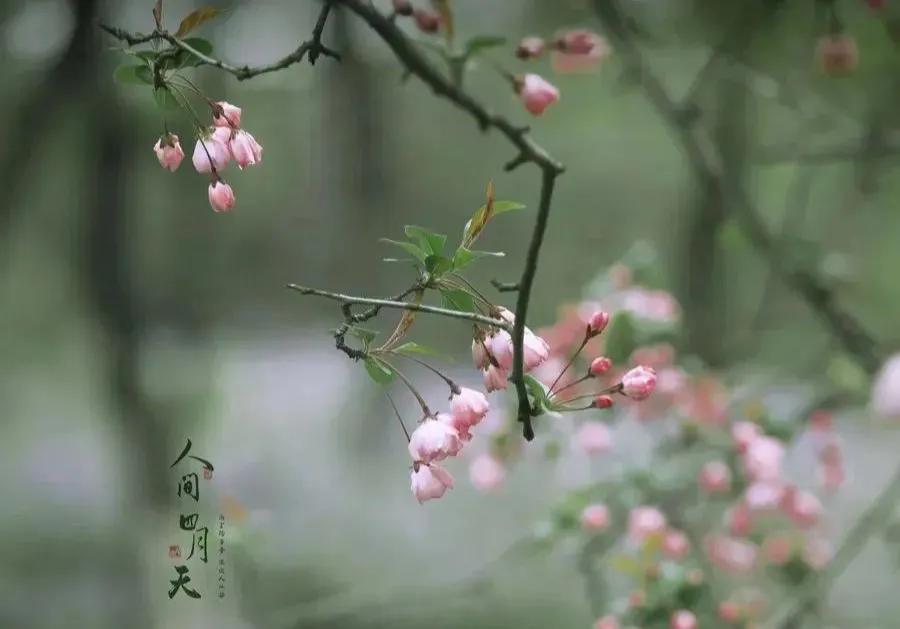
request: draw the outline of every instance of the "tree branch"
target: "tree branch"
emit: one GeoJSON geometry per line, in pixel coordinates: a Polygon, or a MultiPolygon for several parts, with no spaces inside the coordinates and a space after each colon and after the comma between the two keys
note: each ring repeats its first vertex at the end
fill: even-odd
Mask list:
{"type": "Polygon", "coordinates": [[[184,50],[202,61],[202,65],[208,65],[232,74],[239,80],[246,80],[259,75],[280,70],[301,61],[306,57],[313,66],[321,54],[340,61],[340,54],[321,43],[322,35],[332,4],[331,0],[327,0],[323,4],[310,39],[304,41],[291,53],[276,62],[261,66],[235,66],[200,52],[185,41],[165,31],[156,30],[148,34],[132,33],[104,23],[98,24],[102,29],[114,37],[132,46],[156,40],[166,41],[174,47],[184,50]]]}
{"type": "Polygon", "coordinates": [[[419,78],[437,94],[471,115],[483,130],[496,129],[517,149],[517,155],[505,165],[505,170],[512,170],[526,163],[534,163],[542,172],[541,196],[524,268],[518,286],[515,325],[513,329],[514,365],[511,379],[515,385],[518,399],[518,418],[523,424],[523,436],[530,441],[534,435],[531,423],[532,411],[524,381],[523,358],[524,327],[539,255],[550,210],[555,179],[564,171],[564,167],[530,137],[528,127],[517,126],[504,117],[491,112],[434,67],[418,48],[391,19],[363,0],[334,0],[357,15],[371,27],[391,49],[409,73],[419,78]]]}
{"type": "Polygon", "coordinates": [[[347,305],[360,304],[370,305],[379,308],[388,308],[427,313],[484,324],[509,331],[511,326],[505,320],[497,319],[480,314],[409,302],[390,299],[384,299],[353,296],[288,283],[287,288],[300,292],[305,295],[313,295],[335,300],[347,305]]]}

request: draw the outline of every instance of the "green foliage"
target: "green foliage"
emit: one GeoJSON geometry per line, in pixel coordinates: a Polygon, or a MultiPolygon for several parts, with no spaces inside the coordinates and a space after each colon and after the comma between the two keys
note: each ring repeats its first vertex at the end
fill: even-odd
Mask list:
{"type": "Polygon", "coordinates": [[[369,356],[364,359],[364,366],[369,376],[377,383],[384,385],[390,384],[395,379],[395,373],[391,367],[377,358],[369,356]]]}
{"type": "Polygon", "coordinates": [[[153,85],[153,73],[151,68],[147,65],[124,64],[117,67],[113,74],[114,80],[122,84],[135,85],[153,85]]]}
{"type": "Polygon", "coordinates": [[[477,312],[473,297],[463,289],[439,288],[441,294],[443,307],[464,312],[477,312]]]}
{"type": "Polygon", "coordinates": [[[394,352],[412,354],[419,354],[426,355],[439,356],[442,354],[435,349],[415,342],[407,342],[393,349],[394,352]]]}
{"type": "Polygon", "coordinates": [[[163,112],[170,112],[179,109],[179,104],[176,98],[170,89],[164,85],[154,89],[153,93],[156,104],[163,112]]]}

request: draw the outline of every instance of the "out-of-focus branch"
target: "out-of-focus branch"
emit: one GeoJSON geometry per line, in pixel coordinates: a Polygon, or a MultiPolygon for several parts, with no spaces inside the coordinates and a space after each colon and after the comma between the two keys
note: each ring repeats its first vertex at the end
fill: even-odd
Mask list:
{"type": "Polygon", "coordinates": [[[322,43],[322,35],[332,4],[331,0],[327,0],[323,4],[310,39],[301,42],[295,50],[281,59],[270,64],[259,66],[235,66],[205,54],[197,50],[184,40],[164,30],[157,30],[148,34],[134,33],[103,23],[99,24],[101,28],[114,37],[132,46],[153,41],[165,41],[174,47],[184,50],[202,61],[203,65],[212,66],[234,75],[238,80],[246,80],[262,74],[281,70],[301,61],[306,58],[313,66],[321,54],[339,60],[340,55],[322,43]]]}
{"type": "Polygon", "coordinates": [[[515,325],[513,330],[514,364],[511,379],[515,386],[518,399],[518,419],[523,425],[523,436],[529,440],[533,439],[532,414],[523,373],[523,353],[524,330],[533,282],[536,273],[539,255],[550,211],[555,180],[565,168],[530,137],[528,127],[517,126],[504,117],[491,112],[434,67],[414,42],[388,17],[363,0],[334,0],[357,15],[373,29],[390,48],[409,73],[416,76],[435,92],[472,116],[483,130],[496,129],[518,150],[518,154],[505,166],[507,171],[529,162],[535,164],[542,172],[540,200],[524,268],[519,282],[515,325]]]}
{"type": "Polygon", "coordinates": [[[593,5],[596,13],[617,45],[621,57],[639,79],[648,99],[678,139],[693,169],[701,180],[719,190],[726,208],[732,212],[740,227],[758,253],[765,258],[782,281],[805,300],[826,324],[847,352],[852,355],[867,372],[874,373],[882,363],[874,339],[853,316],[839,305],[831,288],[811,270],[790,262],[774,239],[743,187],[723,171],[720,157],[696,126],[696,115],[685,115],[698,110],[696,103],[678,103],[648,65],[634,40],[623,13],[615,0],[594,0],[593,5]]]}

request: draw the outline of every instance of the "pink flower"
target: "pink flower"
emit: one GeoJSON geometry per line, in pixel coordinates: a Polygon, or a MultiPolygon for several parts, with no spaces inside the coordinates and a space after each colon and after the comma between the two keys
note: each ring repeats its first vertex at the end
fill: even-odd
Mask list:
{"type": "MultiPolygon", "coordinates": [[[[427,418],[415,429],[410,438],[408,449],[413,461],[427,464],[436,461],[440,461],[449,456],[453,456],[459,452],[461,444],[458,432],[446,422],[431,418],[427,418]]],[[[438,413],[439,417],[445,414],[438,413]]]]}
{"type": "Polygon", "coordinates": [[[745,472],[751,480],[762,481],[776,481],[781,475],[781,467],[785,451],[783,444],[775,438],[763,435],[751,440],[743,457],[745,472]]]}
{"type": "Polygon", "coordinates": [[[506,471],[504,465],[493,456],[486,454],[482,454],[475,459],[471,464],[469,469],[470,479],[474,487],[481,491],[491,491],[500,487],[504,482],[506,475],[506,471]]]}
{"type": "Polygon", "coordinates": [[[816,50],[816,55],[821,69],[825,74],[833,76],[852,73],[856,68],[859,62],[859,53],[856,41],[852,36],[837,33],[824,36],[819,40],[816,50]]]}
{"type": "Polygon", "coordinates": [[[741,536],[745,536],[749,534],[752,528],[753,523],[751,510],[745,502],[740,502],[733,507],[726,515],[726,520],[730,531],[732,535],[741,536]]]}
{"type": "Polygon", "coordinates": [[[471,426],[477,425],[482,420],[489,410],[489,404],[485,395],[478,391],[465,387],[461,387],[459,393],[451,395],[451,412],[456,419],[471,426]]]}
{"type": "Polygon", "coordinates": [[[216,179],[210,183],[208,190],[208,196],[210,205],[215,212],[226,212],[232,209],[235,204],[235,196],[231,186],[223,181],[216,179]]]}
{"type": "Polygon", "coordinates": [[[597,34],[586,30],[575,30],[564,34],[556,40],[556,47],[552,59],[552,64],[555,71],[562,73],[568,73],[593,70],[599,62],[611,55],[611,49],[605,39],[597,34]]]}
{"type": "Polygon", "coordinates": [[[699,485],[704,492],[711,494],[717,494],[726,493],[730,490],[732,478],[731,471],[727,464],[722,461],[717,460],[706,463],[701,470],[699,478],[699,485]]]}
{"type": "Polygon", "coordinates": [[[612,366],[612,362],[607,356],[602,356],[594,359],[591,363],[589,370],[593,376],[599,376],[604,374],[610,370],[612,366]]]}
{"type": "Polygon", "coordinates": [[[528,112],[535,116],[539,116],[552,104],[559,100],[559,90],[537,74],[529,73],[520,78],[517,82],[519,95],[528,112]]]}
{"type": "Polygon", "coordinates": [[[545,46],[544,40],[542,38],[535,36],[530,36],[522,39],[517,47],[516,52],[517,57],[524,60],[531,59],[538,57],[543,53],[545,46]]]}
{"type": "Polygon", "coordinates": [[[508,384],[508,371],[499,367],[491,365],[483,372],[485,388],[489,392],[506,389],[508,384]]]}
{"type": "Polygon", "coordinates": [[[790,559],[793,552],[793,545],[791,541],[788,537],[781,535],[773,535],[766,538],[763,542],[762,551],[765,561],[771,565],[778,566],[786,564],[790,559]]]}
{"type": "Polygon", "coordinates": [[[473,436],[470,432],[471,425],[463,418],[450,413],[439,412],[435,416],[437,420],[454,429],[457,433],[459,438],[459,442],[456,447],[452,448],[448,451],[451,456],[455,456],[466,442],[471,441],[473,436]]]}
{"type": "Polygon", "coordinates": [[[608,325],[610,320],[610,315],[608,312],[600,310],[593,313],[590,317],[589,322],[589,326],[592,334],[596,335],[602,333],[608,325]]]}
{"type": "Polygon", "coordinates": [[[578,448],[587,454],[592,455],[602,454],[608,452],[612,446],[612,438],[609,429],[605,424],[594,421],[588,421],[583,423],[576,434],[576,443],[578,448]]]}
{"type": "Polygon", "coordinates": [[[226,167],[231,158],[231,154],[227,142],[230,137],[230,128],[217,128],[216,130],[198,139],[192,157],[192,161],[196,170],[201,173],[209,173],[214,170],[219,171],[226,167]]]}
{"type": "Polygon", "coordinates": [[[678,610],[671,616],[670,623],[670,629],[697,629],[698,626],[696,616],[691,612],[687,610],[678,610]]]}
{"type": "Polygon", "coordinates": [[[214,125],[218,127],[226,127],[239,128],[240,126],[242,109],[224,101],[216,102],[216,107],[214,113],[214,125]]]}
{"type": "Polygon", "coordinates": [[[807,491],[796,491],[791,493],[790,500],[786,500],[785,509],[786,514],[799,528],[809,528],[815,525],[820,519],[823,509],[822,505],[818,498],[813,494],[807,491]]]}
{"type": "Polygon", "coordinates": [[[641,506],[633,509],[629,514],[628,531],[628,536],[630,541],[637,544],[641,544],[648,537],[652,535],[660,535],[666,530],[666,519],[663,513],[659,509],[649,506],[641,506]]]}
{"type": "Polygon", "coordinates": [[[605,41],[599,34],[583,29],[576,29],[557,35],[554,44],[555,48],[563,52],[574,54],[589,54],[598,47],[607,45],[605,41]]]}
{"type": "Polygon", "coordinates": [[[260,163],[262,159],[262,148],[251,134],[243,130],[238,130],[234,134],[229,143],[229,147],[231,154],[235,161],[241,169],[249,165],[254,165],[260,163]]]}
{"type": "Polygon", "coordinates": [[[472,353],[473,363],[476,369],[486,369],[491,364],[489,354],[485,344],[484,338],[475,337],[472,342],[472,353]]]}
{"type": "Polygon", "coordinates": [[[726,537],[714,537],[706,541],[706,551],[714,565],[726,571],[739,574],[750,572],[755,565],[758,551],[757,546],[750,542],[739,539],[726,537]]]}
{"type": "Polygon", "coordinates": [[[600,409],[604,409],[612,407],[614,403],[614,401],[612,397],[608,395],[600,395],[595,398],[593,404],[594,408],[600,409]]]}
{"type": "Polygon", "coordinates": [[[549,356],[550,349],[548,344],[540,337],[532,333],[526,328],[523,338],[524,362],[524,367],[527,372],[541,365],[549,356]]]}
{"type": "Polygon", "coordinates": [[[183,150],[181,146],[177,135],[169,133],[159,138],[153,148],[161,166],[173,173],[179,166],[184,156],[183,150]]]}
{"type": "Polygon", "coordinates": [[[420,9],[413,9],[413,17],[417,26],[422,32],[429,33],[436,33],[439,29],[441,21],[440,17],[438,14],[428,10],[420,9]]]}
{"type": "Polygon", "coordinates": [[[758,425],[754,423],[746,421],[740,421],[733,424],[731,431],[732,438],[735,443],[736,447],[739,452],[745,452],[753,440],[760,435],[760,431],[758,425]]]}
{"type": "Polygon", "coordinates": [[[616,617],[611,615],[607,615],[598,619],[595,623],[593,629],[620,629],[619,623],[616,617]]]}
{"type": "Polygon", "coordinates": [[[747,487],[744,496],[744,501],[751,512],[772,511],[777,509],[786,491],[784,486],[780,483],[776,482],[759,481],[751,484],[747,487]]]}
{"type": "Polygon", "coordinates": [[[504,330],[500,330],[486,340],[489,342],[488,349],[499,367],[505,370],[509,370],[512,368],[514,355],[512,338],[510,334],[504,330]]]}
{"type": "Polygon", "coordinates": [[[639,366],[632,369],[625,374],[622,379],[622,393],[633,400],[643,400],[650,396],[655,388],[657,376],[655,370],[649,367],[643,366],[639,366]]]}
{"type": "Polygon", "coordinates": [[[717,611],[719,618],[724,621],[730,623],[736,623],[741,617],[741,608],[737,603],[730,601],[723,601],[718,606],[717,611]]]}
{"type": "Polygon", "coordinates": [[[663,544],[662,551],[668,557],[675,560],[683,559],[687,554],[690,548],[690,543],[684,532],[673,529],[667,530],[663,539],[663,544]]]}
{"type": "Polygon", "coordinates": [[[454,480],[451,474],[436,464],[423,464],[415,463],[411,475],[411,490],[420,504],[430,499],[436,499],[442,497],[448,488],[453,488],[454,480]]]}
{"type": "Polygon", "coordinates": [[[871,406],[877,416],[890,419],[900,419],[900,354],[895,354],[888,359],[882,367],[875,379],[871,394],[871,406]]]}
{"type": "Polygon", "coordinates": [[[590,532],[597,532],[602,531],[608,528],[610,521],[608,507],[602,503],[595,503],[587,506],[582,512],[580,520],[583,530],[590,532]]]}

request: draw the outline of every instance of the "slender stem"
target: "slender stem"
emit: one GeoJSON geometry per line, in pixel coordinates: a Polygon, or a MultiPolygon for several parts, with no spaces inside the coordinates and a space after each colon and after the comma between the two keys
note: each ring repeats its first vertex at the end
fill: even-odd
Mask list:
{"type": "Polygon", "coordinates": [[[580,395],[567,400],[566,403],[570,403],[584,399],[593,398],[602,395],[613,393],[619,393],[622,389],[622,383],[619,383],[592,393],[580,395]]]}
{"type": "Polygon", "coordinates": [[[385,363],[401,380],[415,397],[421,408],[425,417],[432,417],[433,415],[425,400],[418,391],[409,379],[392,364],[382,359],[378,359],[385,363]]]}
{"type": "Polygon", "coordinates": [[[347,304],[366,304],[382,308],[390,308],[429,313],[447,317],[471,321],[500,328],[509,331],[511,327],[508,322],[479,314],[420,304],[395,300],[361,297],[342,294],[288,283],[287,288],[300,292],[305,295],[314,295],[327,298],[347,304]]]}
{"type": "Polygon", "coordinates": [[[408,443],[410,440],[410,435],[403,421],[399,411],[392,397],[388,391],[384,389],[385,394],[389,401],[393,409],[408,443]]]}
{"type": "Polygon", "coordinates": [[[586,336],[578,348],[573,354],[558,375],[549,388],[549,392],[552,394],[556,385],[557,385],[562,377],[572,365],[586,345],[590,338],[586,336]]]}
{"type": "Polygon", "coordinates": [[[557,396],[564,391],[585,381],[592,378],[594,376],[589,373],[588,374],[566,385],[555,391],[551,391],[551,397],[557,396]]]}
{"type": "Polygon", "coordinates": [[[428,363],[424,361],[394,350],[390,350],[390,355],[398,356],[417,363],[429,370],[442,379],[449,387],[454,395],[460,393],[460,388],[454,381],[439,370],[428,363]]]}
{"type": "Polygon", "coordinates": [[[459,280],[479,298],[483,301],[486,306],[490,308],[494,308],[492,302],[470,282],[463,276],[454,272],[449,274],[455,279],[459,280]]]}

